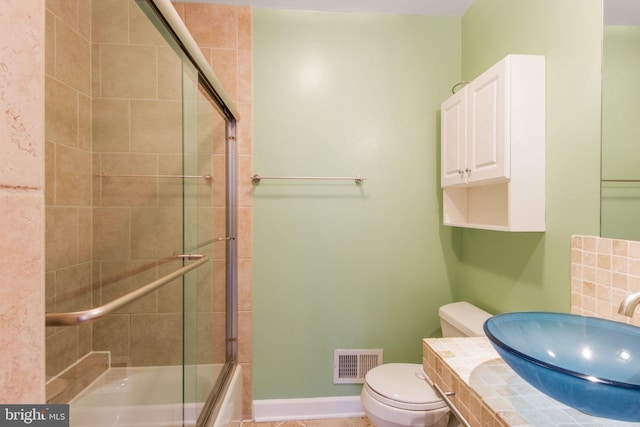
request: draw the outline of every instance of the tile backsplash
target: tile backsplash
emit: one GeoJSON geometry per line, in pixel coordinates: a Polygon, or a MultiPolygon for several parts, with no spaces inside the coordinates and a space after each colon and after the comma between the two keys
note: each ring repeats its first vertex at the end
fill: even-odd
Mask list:
{"type": "Polygon", "coordinates": [[[618,314],[618,307],[625,297],[631,293],[640,292],[640,242],[599,237],[594,236],[573,235],[571,241],[571,313],[604,318],[640,326],[640,308],[633,317],[628,317],[618,314]]]}

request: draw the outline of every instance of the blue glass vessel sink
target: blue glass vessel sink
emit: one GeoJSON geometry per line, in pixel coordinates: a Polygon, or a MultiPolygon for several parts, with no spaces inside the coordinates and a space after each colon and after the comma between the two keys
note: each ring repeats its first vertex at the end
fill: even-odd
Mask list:
{"type": "Polygon", "coordinates": [[[540,312],[517,312],[498,315],[486,320],[484,330],[494,347],[507,364],[527,382],[551,397],[569,406],[591,415],[625,421],[640,421],[640,328],[614,321],[568,314],[540,312]]]}

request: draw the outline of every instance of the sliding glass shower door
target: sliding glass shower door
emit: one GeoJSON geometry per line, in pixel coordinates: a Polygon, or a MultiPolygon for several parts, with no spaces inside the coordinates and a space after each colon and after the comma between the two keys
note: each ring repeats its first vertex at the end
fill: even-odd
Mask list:
{"type": "Polygon", "coordinates": [[[103,425],[178,427],[201,425],[211,412],[213,399],[235,361],[234,348],[235,242],[235,152],[232,144],[234,121],[210,84],[153,2],[141,0],[80,1],[86,22],[71,29],[58,2],[47,0],[47,46],[53,65],[47,69],[46,117],[47,137],[46,239],[47,301],[47,402],[71,404],[71,425],[97,427],[103,425]],[[153,289],[130,300],[129,297],[155,283],[153,289]],[[72,58],[83,63],[64,63],[72,58]]]}
{"type": "Polygon", "coordinates": [[[199,269],[196,274],[185,278],[183,303],[184,309],[184,388],[185,410],[192,412],[185,419],[196,419],[201,411],[200,404],[204,403],[219,379],[226,362],[227,274],[227,247],[229,242],[227,198],[227,144],[225,119],[217,110],[213,101],[199,82],[197,73],[185,67],[183,82],[184,112],[183,121],[184,143],[183,155],[184,175],[205,177],[194,182],[185,180],[184,193],[184,253],[204,255],[209,258],[207,265],[199,269]]]}

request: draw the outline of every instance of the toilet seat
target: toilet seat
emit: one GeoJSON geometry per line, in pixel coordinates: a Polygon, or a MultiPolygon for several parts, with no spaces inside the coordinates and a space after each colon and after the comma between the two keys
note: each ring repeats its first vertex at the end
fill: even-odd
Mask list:
{"type": "Polygon", "coordinates": [[[446,407],[445,402],[438,397],[430,385],[425,381],[422,371],[422,366],[418,364],[393,363],[378,366],[368,371],[365,378],[365,387],[372,397],[380,402],[395,408],[414,411],[429,411],[446,407]]]}

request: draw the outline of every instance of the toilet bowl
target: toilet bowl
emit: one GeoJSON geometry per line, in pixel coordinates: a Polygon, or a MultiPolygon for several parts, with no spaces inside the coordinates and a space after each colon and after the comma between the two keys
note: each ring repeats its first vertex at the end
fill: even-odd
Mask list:
{"type": "MultiPolygon", "coordinates": [[[[361,401],[365,414],[376,427],[447,427],[449,420],[450,410],[428,383],[420,364],[400,363],[391,363],[378,366],[367,372],[361,395],[361,401]]],[[[484,321],[492,315],[466,302],[459,302],[441,306],[439,314],[444,337],[463,336],[480,336],[485,335],[482,328],[484,321]]]]}
{"type": "Polygon", "coordinates": [[[444,402],[426,382],[423,376],[421,364],[412,364],[395,363],[382,365],[370,370],[366,376],[366,381],[361,396],[361,402],[368,418],[376,427],[391,427],[424,426],[443,427],[447,426],[450,410],[444,402]]]}

